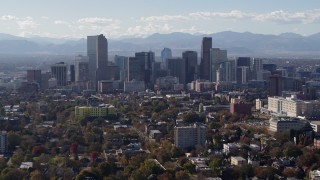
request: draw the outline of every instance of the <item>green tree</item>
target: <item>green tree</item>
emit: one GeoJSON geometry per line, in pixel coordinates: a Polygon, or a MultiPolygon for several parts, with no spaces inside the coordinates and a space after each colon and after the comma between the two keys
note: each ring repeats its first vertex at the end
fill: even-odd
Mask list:
{"type": "Polygon", "coordinates": [[[221,169],[222,165],[222,159],[218,156],[214,156],[211,161],[210,160],[209,166],[213,171],[216,175],[218,175],[221,169]]]}

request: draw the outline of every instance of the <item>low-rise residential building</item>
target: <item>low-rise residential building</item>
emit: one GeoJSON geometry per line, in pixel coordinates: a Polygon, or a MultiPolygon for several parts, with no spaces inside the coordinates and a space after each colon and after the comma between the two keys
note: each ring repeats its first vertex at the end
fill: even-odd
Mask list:
{"type": "Polygon", "coordinates": [[[314,147],[318,149],[320,149],[320,138],[314,138],[314,147]]]}
{"type": "Polygon", "coordinates": [[[163,136],[163,134],[158,130],[150,130],[149,137],[150,138],[155,141],[159,142],[160,140],[163,136]]]}
{"type": "Polygon", "coordinates": [[[102,104],[98,106],[76,106],[75,109],[75,117],[78,118],[94,117],[105,117],[112,114],[112,115],[116,114],[115,109],[115,107],[111,105],[107,104],[102,104]]]}
{"type": "Polygon", "coordinates": [[[247,164],[247,160],[240,156],[231,156],[231,165],[237,166],[241,166],[247,164]]]}
{"type": "Polygon", "coordinates": [[[223,144],[223,153],[228,155],[229,154],[236,151],[239,147],[239,145],[234,143],[226,143],[228,144],[223,144]]]}
{"type": "Polygon", "coordinates": [[[320,121],[311,121],[310,124],[312,128],[315,133],[319,133],[320,131],[320,121]]]}
{"type": "Polygon", "coordinates": [[[320,180],[320,170],[312,170],[314,171],[310,171],[309,174],[309,179],[312,180],[320,180]]]}
{"type": "Polygon", "coordinates": [[[260,165],[260,162],[257,158],[253,157],[249,157],[248,160],[248,164],[253,165],[251,166],[256,167],[260,165]]]}

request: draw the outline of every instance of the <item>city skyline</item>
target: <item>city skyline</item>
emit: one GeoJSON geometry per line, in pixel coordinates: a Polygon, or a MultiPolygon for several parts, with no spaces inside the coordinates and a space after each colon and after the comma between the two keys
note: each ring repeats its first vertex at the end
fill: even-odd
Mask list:
{"type": "Polygon", "coordinates": [[[306,3],[296,0],[285,0],[280,2],[275,0],[257,3],[247,0],[236,2],[229,0],[223,2],[204,0],[200,2],[175,0],[154,1],[142,0],[139,3],[131,1],[105,1],[97,0],[92,2],[82,0],[78,1],[73,0],[67,1],[47,1],[33,0],[26,3],[22,3],[15,0],[3,3],[0,9],[0,21],[1,33],[5,33],[25,37],[38,36],[60,38],[78,38],[96,34],[104,34],[109,38],[117,38],[131,36],[138,37],[142,37],[156,33],[161,33],[182,32],[194,34],[200,33],[206,34],[224,31],[249,32],[265,34],[279,34],[287,32],[291,32],[303,35],[308,35],[317,33],[320,26],[320,9],[316,0],[311,0],[306,3]]]}

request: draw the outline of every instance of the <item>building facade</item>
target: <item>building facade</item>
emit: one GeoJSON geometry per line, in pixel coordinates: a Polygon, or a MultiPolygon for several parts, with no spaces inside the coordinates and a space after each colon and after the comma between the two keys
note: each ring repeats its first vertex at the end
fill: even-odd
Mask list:
{"type": "Polygon", "coordinates": [[[210,80],[211,76],[210,75],[210,50],[212,47],[212,37],[203,37],[201,47],[201,55],[200,70],[200,77],[201,79],[210,80]]]}
{"type": "Polygon", "coordinates": [[[178,127],[174,127],[174,143],[177,148],[185,149],[186,148],[193,148],[197,146],[202,147],[204,147],[206,139],[206,128],[203,124],[197,123],[196,123],[192,126],[186,126],[178,127]]]}
{"type": "Polygon", "coordinates": [[[75,109],[75,117],[78,119],[80,119],[88,117],[105,117],[112,114],[112,115],[116,114],[115,109],[115,107],[111,105],[107,104],[101,104],[103,105],[95,106],[76,106],[75,109]]]}
{"type": "Polygon", "coordinates": [[[57,85],[60,86],[66,86],[67,84],[67,64],[63,63],[65,62],[62,62],[55,64],[51,66],[51,72],[52,78],[56,78],[57,82],[57,85]]]}

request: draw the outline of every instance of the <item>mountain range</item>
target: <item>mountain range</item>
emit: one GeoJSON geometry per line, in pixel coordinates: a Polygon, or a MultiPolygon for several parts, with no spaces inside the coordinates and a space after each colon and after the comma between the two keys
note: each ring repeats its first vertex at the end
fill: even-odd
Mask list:
{"type": "MultiPolygon", "coordinates": [[[[178,32],[166,34],[161,34],[157,33],[143,38],[130,38],[108,39],[109,43],[109,54],[131,55],[135,52],[140,51],[146,51],[153,50],[158,57],[161,51],[164,47],[168,47],[172,49],[175,56],[180,56],[183,51],[188,50],[194,50],[200,52],[202,37],[207,36],[212,37],[213,41],[213,47],[228,50],[228,55],[231,56],[280,57],[305,57],[314,58],[320,56],[320,33],[315,34],[308,36],[304,36],[292,33],[285,33],[278,35],[255,34],[248,32],[238,33],[240,32],[225,31],[223,32],[204,35],[183,33],[178,32]]],[[[0,33],[0,53],[3,54],[86,54],[86,39],[63,39],[43,37],[32,37],[26,38],[0,33]]]]}

